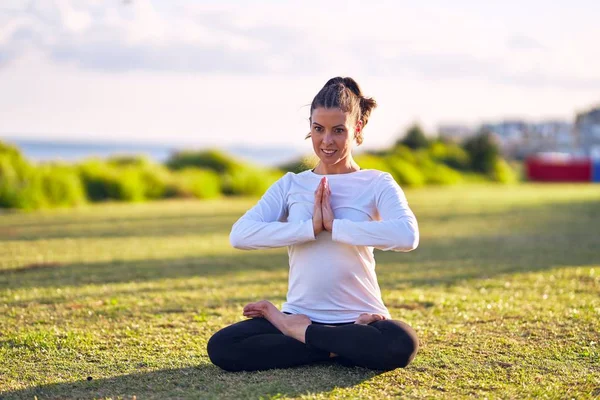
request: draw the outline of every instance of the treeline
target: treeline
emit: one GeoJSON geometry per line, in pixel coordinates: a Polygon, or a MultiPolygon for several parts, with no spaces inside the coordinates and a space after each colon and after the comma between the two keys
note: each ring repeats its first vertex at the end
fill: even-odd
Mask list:
{"type": "MultiPolygon", "coordinates": [[[[450,185],[467,182],[485,182],[512,183],[518,181],[517,173],[513,169],[500,155],[499,147],[490,133],[483,131],[461,143],[457,143],[442,138],[430,139],[418,125],[413,125],[391,148],[379,151],[367,152],[354,157],[358,164],[364,169],[376,169],[389,172],[399,184],[405,187],[416,187],[426,185],[450,185]]],[[[310,168],[315,165],[318,159],[311,157],[283,166],[283,170],[297,172],[310,168]]]]}
{"type": "Polygon", "coordinates": [[[224,195],[260,195],[284,173],[280,170],[262,168],[240,162],[215,150],[196,152],[183,152],[173,154],[165,165],[153,162],[146,158],[137,156],[116,157],[105,160],[91,159],[76,164],[46,163],[37,165],[29,162],[16,147],[0,142],[0,208],[34,209],[52,207],[63,207],[110,200],[136,202],[168,198],[192,198],[205,199],[214,198],[224,195]]]}
{"type": "MultiPolygon", "coordinates": [[[[0,142],[0,208],[34,209],[52,207],[65,207],[108,200],[137,202],[149,200],[171,198],[190,198],[207,199],[227,195],[240,195],[259,196],[287,171],[298,172],[313,167],[318,159],[309,157],[277,168],[264,168],[239,161],[217,150],[175,152],[164,165],[153,162],[144,157],[133,156],[109,158],[105,160],[91,159],[76,164],[50,163],[34,164],[29,162],[16,147],[0,142]]],[[[414,127],[394,146],[388,150],[361,154],[355,157],[361,167],[367,169],[377,169],[390,172],[401,185],[410,187],[432,184],[454,184],[466,181],[482,181],[511,182],[516,180],[515,174],[504,160],[499,157],[497,149],[490,136],[482,134],[461,145],[438,140],[429,141],[418,127],[414,127]]]]}

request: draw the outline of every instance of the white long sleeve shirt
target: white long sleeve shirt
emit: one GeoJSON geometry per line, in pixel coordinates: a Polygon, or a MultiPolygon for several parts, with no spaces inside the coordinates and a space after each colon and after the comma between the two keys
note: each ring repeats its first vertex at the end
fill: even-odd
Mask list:
{"type": "Polygon", "coordinates": [[[287,246],[290,266],[287,300],[281,310],[294,314],[306,314],[312,321],[327,323],[354,322],[361,313],[377,313],[392,318],[382,299],[375,269],[374,248],[397,251],[411,251],[417,247],[419,240],[417,221],[407,202],[405,195],[390,174],[376,170],[360,170],[353,173],[326,175],[331,189],[331,205],[334,213],[333,232],[322,231],[315,238],[312,221],[315,192],[323,176],[308,170],[298,174],[288,173],[271,186],[256,205],[248,211],[233,225],[230,237],[231,244],[238,249],[260,249],[287,246]]]}

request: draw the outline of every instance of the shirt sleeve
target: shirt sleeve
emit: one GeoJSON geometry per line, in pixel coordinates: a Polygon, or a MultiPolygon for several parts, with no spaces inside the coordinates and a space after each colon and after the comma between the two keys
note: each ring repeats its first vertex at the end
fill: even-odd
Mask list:
{"type": "Polygon", "coordinates": [[[371,246],[383,250],[388,250],[408,252],[417,248],[419,241],[419,232],[416,218],[409,206],[405,194],[390,174],[384,173],[378,181],[376,193],[376,206],[381,220],[357,222],[344,219],[335,219],[333,223],[332,240],[351,245],[371,246]]]}
{"type": "Polygon", "coordinates": [[[284,222],[287,215],[286,194],[289,189],[291,173],[288,173],[270,187],[255,206],[249,210],[233,225],[230,235],[230,244],[237,249],[249,250],[282,247],[305,242],[315,240],[312,219],[299,222],[284,222]]]}

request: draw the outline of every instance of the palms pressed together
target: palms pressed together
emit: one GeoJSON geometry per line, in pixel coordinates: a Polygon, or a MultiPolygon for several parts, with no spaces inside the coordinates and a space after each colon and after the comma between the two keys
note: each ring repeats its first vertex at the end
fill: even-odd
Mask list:
{"type": "Polygon", "coordinates": [[[331,191],[326,177],[323,177],[320,182],[315,192],[315,198],[313,214],[313,226],[315,237],[324,230],[330,232],[332,231],[334,215],[331,205],[331,191]]]}
{"type": "MultiPolygon", "coordinates": [[[[305,343],[305,333],[307,326],[311,324],[310,319],[304,315],[287,315],[278,310],[271,302],[264,300],[258,302],[247,304],[244,308],[243,315],[250,318],[266,318],[283,333],[305,343]]],[[[333,227],[334,215],[331,205],[331,191],[326,177],[323,177],[320,182],[315,192],[315,198],[313,216],[313,226],[315,237],[323,231],[331,232],[333,227]]],[[[362,313],[355,323],[366,325],[373,322],[386,319],[386,317],[380,314],[362,313]]]]}

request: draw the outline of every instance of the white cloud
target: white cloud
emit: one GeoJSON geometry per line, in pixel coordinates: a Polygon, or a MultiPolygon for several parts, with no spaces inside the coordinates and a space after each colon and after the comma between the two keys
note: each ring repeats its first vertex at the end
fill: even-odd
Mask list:
{"type": "Polygon", "coordinates": [[[436,80],[482,78],[495,82],[513,82],[517,84],[554,86],[561,89],[586,85],[599,87],[600,53],[593,41],[600,33],[594,24],[567,30],[565,24],[548,28],[533,20],[530,25],[537,27],[536,35],[552,38],[543,52],[531,51],[532,47],[540,49],[540,41],[529,36],[516,6],[508,3],[505,16],[496,12],[495,19],[482,17],[474,7],[457,4],[420,5],[408,2],[350,2],[341,7],[339,2],[309,2],[299,3],[260,1],[251,3],[201,3],[177,1],[166,3],[138,0],[128,3],[90,2],[86,8],[74,0],[37,1],[13,18],[0,35],[5,64],[22,54],[24,38],[31,38],[31,44],[57,62],[73,62],[84,68],[117,72],[135,70],[177,71],[214,74],[225,73],[242,76],[273,73],[282,75],[303,76],[336,71],[350,71],[377,76],[420,76],[436,80]],[[19,36],[14,34],[17,24],[19,36]]]}
{"type": "Polygon", "coordinates": [[[92,18],[87,12],[75,9],[67,0],[57,0],[56,4],[59,10],[60,15],[65,29],[74,33],[78,33],[83,31],[89,27],[92,23],[92,18]]]}
{"type": "Polygon", "coordinates": [[[416,119],[431,127],[438,121],[475,120],[509,115],[570,117],[574,109],[598,100],[600,85],[600,31],[591,15],[598,3],[588,3],[582,12],[577,9],[585,0],[572,0],[572,7],[547,6],[547,12],[534,13],[546,5],[533,1],[486,4],[463,0],[450,3],[434,0],[422,4],[408,1],[292,2],[261,0],[251,2],[169,1],[135,0],[127,4],[121,1],[37,0],[24,7],[16,2],[9,8],[0,8],[0,133],[20,132],[141,138],[151,140],[214,140],[238,142],[284,143],[303,137],[308,111],[303,107],[328,78],[338,75],[356,76],[368,95],[373,95],[380,103],[368,127],[366,145],[383,145],[392,141],[398,129],[416,119]]]}

